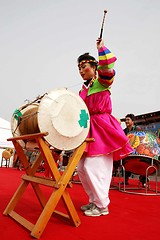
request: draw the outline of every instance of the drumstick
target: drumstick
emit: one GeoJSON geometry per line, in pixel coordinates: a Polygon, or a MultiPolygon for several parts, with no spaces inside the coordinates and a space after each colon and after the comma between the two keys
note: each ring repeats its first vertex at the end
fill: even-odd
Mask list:
{"type": "Polygon", "coordinates": [[[107,10],[104,10],[104,16],[103,17],[101,29],[100,36],[99,38],[101,39],[102,37],[104,24],[106,13],[107,15],[107,10]]]}

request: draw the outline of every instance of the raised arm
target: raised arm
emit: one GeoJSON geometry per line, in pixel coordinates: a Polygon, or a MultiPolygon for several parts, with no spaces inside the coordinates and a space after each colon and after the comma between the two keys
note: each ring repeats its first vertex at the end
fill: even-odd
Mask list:
{"type": "Polygon", "coordinates": [[[98,55],[99,59],[98,66],[98,80],[101,84],[106,86],[107,87],[108,87],[113,83],[115,74],[115,70],[113,69],[114,65],[114,63],[117,59],[110,51],[110,50],[105,47],[102,39],[98,39],[97,42],[98,55]]]}

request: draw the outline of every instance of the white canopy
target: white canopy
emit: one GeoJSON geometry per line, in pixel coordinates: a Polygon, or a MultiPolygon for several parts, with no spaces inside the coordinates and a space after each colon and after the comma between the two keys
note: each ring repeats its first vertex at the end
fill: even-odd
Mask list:
{"type": "Polygon", "coordinates": [[[10,123],[9,121],[5,120],[2,118],[0,118],[0,148],[5,148],[9,147],[13,148],[13,145],[11,141],[7,141],[7,139],[12,137],[12,135],[10,123]]]}

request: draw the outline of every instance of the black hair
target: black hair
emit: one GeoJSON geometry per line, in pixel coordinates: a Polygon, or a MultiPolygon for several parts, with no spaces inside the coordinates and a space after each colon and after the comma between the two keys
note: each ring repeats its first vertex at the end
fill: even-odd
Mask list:
{"type": "Polygon", "coordinates": [[[135,121],[135,115],[133,114],[128,114],[124,117],[127,118],[128,117],[129,118],[133,121],[135,121]]]}
{"type": "Polygon", "coordinates": [[[90,66],[96,66],[97,68],[97,62],[95,58],[88,53],[84,53],[84,54],[79,56],[77,60],[79,65],[82,61],[90,61],[88,62],[92,65],[90,66]]]}

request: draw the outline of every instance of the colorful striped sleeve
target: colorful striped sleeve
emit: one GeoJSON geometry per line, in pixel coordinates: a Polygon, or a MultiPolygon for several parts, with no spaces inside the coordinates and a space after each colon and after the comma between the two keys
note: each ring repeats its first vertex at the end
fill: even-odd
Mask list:
{"type": "Polygon", "coordinates": [[[99,82],[107,87],[108,87],[113,83],[115,74],[115,70],[113,69],[114,65],[114,62],[118,59],[112,54],[114,53],[111,53],[109,49],[108,49],[104,46],[98,50],[99,61],[98,66],[98,78],[99,82]]]}
{"type": "Polygon", "coordinates": [[[100,48],[98,52],[99,60],[99,67],[104,66],[102,67],[109,68],[107,69],[113,68],[114,64],[114,62],[118,59],[112,54],[114,53],[111,53],[109,49],[108,50],[105,46],[101,48],[100,48]]]}

